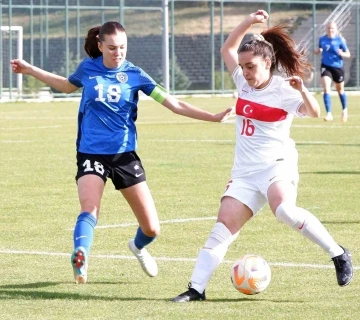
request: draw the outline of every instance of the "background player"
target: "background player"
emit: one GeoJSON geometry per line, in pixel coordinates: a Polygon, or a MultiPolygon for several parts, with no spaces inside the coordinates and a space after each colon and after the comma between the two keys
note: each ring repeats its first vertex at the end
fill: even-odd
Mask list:
{"type": "Polygon", "coordinates": [[[332,22],[327,24],[326,31],[326,35],[319,38],[319,48],[313,52],[316,54],[322,53],[321,64],[321,81],[323,89],[323,97],[325,108],[327,113],[324,119],[326,121],[332,121],[333,119],[331,104],[331,95],[330,97],[332,79],[334,81],[336,89],[339,95],[342,107],[342,116],[341,118],[342,122],[346,122],[348,118],[347,99],[344,89],[344,77],[345,75],[343,65],[343,58],[349,58],[351,55],[347,46],[345,39],[341,36],[339,34],[336,23],[332,22]]]}

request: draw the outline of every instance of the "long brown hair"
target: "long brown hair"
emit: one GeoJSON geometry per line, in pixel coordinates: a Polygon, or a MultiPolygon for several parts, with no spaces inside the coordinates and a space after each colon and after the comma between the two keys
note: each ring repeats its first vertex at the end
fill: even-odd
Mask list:
{"type": "Polygon", "coordinates": [[[84,49],[88,56],[92,58],[96,58],[102,55],[102,52],[98,48],[98,42],[104,41],[105,35],[110,35],[115,34],[118,32],[125,32],[124,27],[119,23],[114,21],[110,21],[105,23],[101,26],[97,26],[89,29],[87,36],[85,39],[84,49]]]}
{"type": "Polygon", "coordinates": [[[263,39],[256,39],[245,43],[239,48],[238,53],[243,52],[252,51],[255,56],[260,56],[264,59],[268,57],[271,61],[271,65],[270,72],[273,73],[275,71],[284,72],[288,76],[298,76],[305,80],[310,75],[312,66],[307,60],[305,51],[297,51],[295,42],[288,33],[288,25],[280,24],[265,30],[261,33],[263,39]]]}

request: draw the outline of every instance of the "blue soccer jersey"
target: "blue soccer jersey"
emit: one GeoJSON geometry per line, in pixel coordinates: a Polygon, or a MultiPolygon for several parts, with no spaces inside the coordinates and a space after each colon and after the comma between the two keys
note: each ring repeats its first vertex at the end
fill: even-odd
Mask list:
{"type": "Polygon", "coordinates": [[[114,69],[110,69],[104,66],[102,56],[95,59],[89,58],[84,59],[79,65],[75,72],[69,78],[69,82],[78,87],[83,87],[82,97],[79,109],[78,122],[77,151],[92,154],[114,154],[133,151],[137,148],[137,135],[135,123],[137,116],[137,105],[139,98],[139,90],[143,91],[146,95],[151,95],[157,85],[153,79],[140,68],[125,60],[119,68],[114,69]]]}
{"type": "Polygon", "coordinates": [[[343,66],[343,59],[338,53],[339,48],[343,51],[348,51],[348,48],[345,41],[342,37],[338,36],[334,37],[335,38],[330,38],[326,36],[322,36],[319,40],[319,46],[322,50],[322,57],[321,61],[324,65],[337,68],[342,68],[343,66]]]}

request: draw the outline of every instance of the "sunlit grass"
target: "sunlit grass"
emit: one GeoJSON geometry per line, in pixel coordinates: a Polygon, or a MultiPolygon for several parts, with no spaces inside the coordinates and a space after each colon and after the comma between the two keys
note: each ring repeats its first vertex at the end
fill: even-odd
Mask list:
{"type": "MultiPolygon", "coordinates": [[[[90,259],[89,284],[82,286],[74,285],[69,259],[72,248],[72,231],[79,209],[74,177],[76,171],[75,150],[77,102],[69,102],[0,104],[0,163],[1,169],[0,192],[1,232],[0,245],[0,301],[1,319],[234,319],[360,319],[358,271],[360,264],[359,216],[360,138],[360,110],[357,104],[358,97],[349,97],[349,122],[343,126],[340,121],[340,108],[337,97],[333,97],[335,121],[327,123],[320,119],[295,119],[291,134],[298,147],[300,177],[298,204],[309,209],[321,220],[337,241],[351,250],[356,268],[353,282],[346,288],[338,288],[331,261],[323,251],[295,232],[277,222],[267,208],[244,228],[236,242],[230,248],[225,261],[214,274],[207,289],[207,302],[181,305],[171,303],[169,299],[186,290],[198,251],[206,239],[214,223],[220,198],[230,174],[232,165],[235,139],[235,128],[233,124],[218,124],[201,122],[174,115],[157,103],[150,101],[140,101],[138,122],[139,144],[138,151],[146,170],[149,185],[155,200],[162,225],[162,233],[149,250],[158,260],[160,275],[155,278],[147,278],[127,248],[127,242],[135,233],[136,225],[122,226],[136,221],[127,203],[108,181],[103,199],[99,226],[119,225],[117,228],[97,228],[90,259]],[[265,292],[251,297],[241,295],[232,286],[229,275],[231,262],[244,253],[258,253],[265,257],[271,266],[273,275],[271,284],[265,292]],[[209,218],[175,223],[172,219],[209,218]]],[[[233,98],[187,98],[188,102],[215,112],[234,104],[233,98]]]]}

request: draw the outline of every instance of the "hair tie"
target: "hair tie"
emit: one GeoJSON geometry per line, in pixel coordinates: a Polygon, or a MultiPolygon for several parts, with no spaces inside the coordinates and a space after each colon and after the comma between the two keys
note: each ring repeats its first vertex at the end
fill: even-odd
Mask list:
{"type": "Polygon", "coordinates": [[[264,39],[263,35],[259,34],[254,34],[253,36],[254,40],[263,41],[265,41],[265,37],[264,39]]]}

